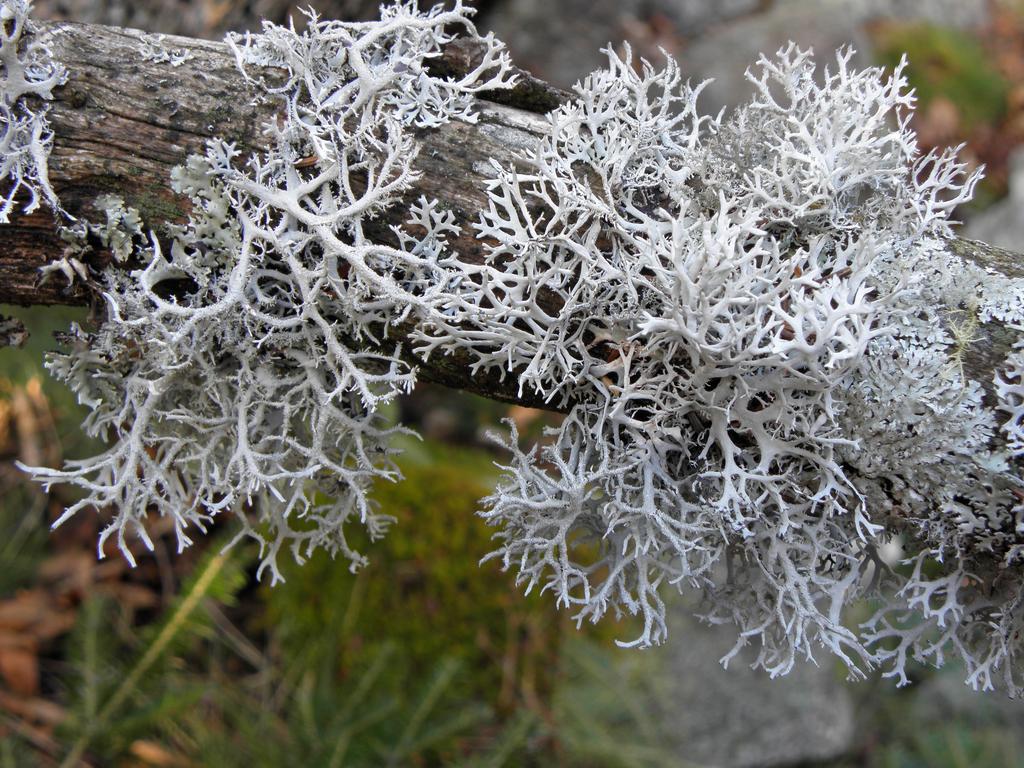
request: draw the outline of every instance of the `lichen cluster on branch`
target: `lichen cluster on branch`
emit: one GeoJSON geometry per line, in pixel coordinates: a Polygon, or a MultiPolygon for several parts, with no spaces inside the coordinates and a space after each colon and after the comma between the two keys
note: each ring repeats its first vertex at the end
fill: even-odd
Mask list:
{"type": "MultiPolygon", "coordinates": [[[[542,447],[522,452],[513,429],[509,470],[481,514],[499,529],[496,556],[528,586],[549,591],[581,621],[625,613],[642,617],[641,647],[666,637],[664,592],[673,588],[692,596],[706,621],[736,625],[737,647],[755,645],[755,664],[781,675],[822,647],[844,660],[855,676],[878,664],[905,682],[907,659],[963,658],[971,685],[1021,690],[1022,616],[1024,357],[1015,351],[994,381],[971,381],[961,361],[977,323],[1024,326],[1024,286],[964,264],[949,250],[950,213],[969,198],[977,179],[950,151],[921,156],[908,120],[914,102],[901,71],[853,70],[848,49],[819,74],[810,53],[790,45],[749,72],[755,96],[728,115],[700,116],[698,95],[669,57],[662,71],[609,51],[609,66],[576,85],[573,101],[548,115],[548,133],[513,169],[495,165],[476,233],[487,254],[480,265],[460,261],[447,245],[460,230],[438,200],[420,200],[386,244],[366,233],[372,219],[395,204],[416,178],[414,129],[474,118],[472,94],[513,84],[502,45],[487,36],[480,64],[457,79],[431,76],[426,66],[459,27],[473,34],[468,8],[422,12],[408,1],[384,8],[379,23],[345,24],[312,18],[305,33],[267,24],[262,34],[228,37],[244,73],[258,81],[265,65],[286,70],[284,83],[262,85],[284,108],[284,119],[269,126],[273,149],[247,158],[221,140],[176,172],[173,187],[194,203],[190,222],[156,237],[119,203],[109,202],[107,223],[77,225],[141,268],[101,275],[109,318],[49,365],[93,409],[85,427],[112,440],[109,451],[59,470],[31,469],[44,483],[71,482],[87,493],[62,519],[90,505],[116,510],[100,541],[142,535],[153,513],[173,518],[183,546],[218,513],[232,513],[263,548],[262,568],[278,579],[278,552],[287,546],[300,560],[318,546],[362,562],[346,541],[345,526],[356,517],[376,536],[388,525],[366,496],[372,479],[396,475],[379,406],[412,387],[416,376],[400,352],[382,353],[379,335],[401,321],[414,323],[416,354],[468,353],[474,367],[518,376],[520,386],[570,410],[542,447]],[[862,628],[843,624],[843,609],[862,597],[880,600],[877,614],[862,628]],[[880,550],[898,532],[906,561],[894,568],[880,550]]],[[[82,261],[59,266],[73,278],[82,261]]]]}
{"type": "Polygon", "coordinates": [[[950,651],[965,657],[971,682],[988,688],[997,674],[1015,690],[1020,638],[1021,479],[1005,452],[991,450],[997,419],[982,403],[982,388],[955,365],[954,316],[1013,319],[1022,285],[1002,285],[981,270],[948,263],[949,213],[968,198],[977,179],[949,151],[920,156],[909,121],[913,101],[901,72],[852,71],[849,50],[841,51],[818,83],[811,53],[789,46],[748,74],[756,95],[725,118],[702,118],[695,103],[701,88],[685,84],[671,59],[662,72],[609,52],[609,66],[576,86],[577,99],[550,116],[550,132],[525,159],[527,171],[497,168],[479,228],[501,273],[486,266],[472,300],[479,308],[478,334],[451,332],[434,340],[438,348],[467,347],[482,365],[522,370],[521,382],[552,399],[576,404],[550,444],[534,455],[509,444],[515,460],[483,515],[501,528],[499,556],[529,586],[551,591],[581,619],[597,620],[609,610],[643,616],[639,646],[661,641],[667,633],[662,592],[669,584],[698,595],[705,620],[737,626],[736,652],[754,643],[755,664],[779,675],[821,646],[843,659],[853,672],[882,663],[904,681],[906,656],[938,661],[950,651]],[[898,512],[914,565],[909,575],[889,568],[878,550],[892,534],[883,523],[898,512]],[[842,624],[842,608],[869,595],[889,600],[862,632],[842,624]]]}
{"type": "Polygon", "coordinates": [[[47,161],[53,137],[46,116],[46,101],[52,99],[52,89],[65,82],[67,75],[65,68],[53,60],[49,50],[36,40],[24,40],[30,8],[30,0],[4,0],[0,5],[0,224],[8,221],[17,195],[24,190],[29,197],[24,209],[26,213],[35,210],[43,199],[57,211],[60,205],[47,177],[47,161]],[[32,103],[25,97],[34,97],[39,101],[32,103]]]}
{"type": "MultiPolygon", "coordinates": [[[[510,83],[509,62],[500,45],[489,39],[482,65],[457,80],[428,76],[425,65],[452,37],[452,26],[473,33],[467,8],[419,13],[412,2],[386,8],[380,23],[351,25],[310,18],[305,32],[268,25],[262,35],[231,36],[229,40],[245,73],[270,65],[288,70],[287,83],[267,90],[282,99],[287,119],[266,129],[273,134],[272,149],[245,159],[230,142],[215,141],[173,174],[172,188],[193,201],[190,220],[159,237],[142,231],[138,217],[119,203],[106,200],[107,222],[68,227],[65,234],[98,237],[120,260],[142,262],[140,269],[101,276],[109,317],[94,333],[76,329],[77,348],[49,360],[50,371],[68,383],[92,410],[84,426],[90,434],[106,437],[113,445],[99,456],[70,462],[64,470],[32,470],[41,482],[72,482],[86,492],[57,523],[88,507],[116,510],[99,539],[100,553],[110,536],[130,559],[126,536],[136,534],[149,544],[146,523],[156,514],[173,520],[182,547],[218,513],[231,513],[240,521],[240,534],[260,541],[264,569],[277,581],[279,550],[287,547],[300,561],[317,547],[347,556],[355,568],[364,558],[347,543],[346,525],[357,519],[375,539],[391,523],[366,496],[374,477],[397,477],[390,440],[404,429],[385,425],[379,407],[413,386],[415,375],[398,350],[391,355],[370,350],[373,327],[386,328],[412,313],[428,315],[445,278],[437,260],[451,216],[427,200],[411,211],[423,236],[398,231],[393,247],[371,241],[363,228],[415,181],[413,128],[472,118],[472,93],[510,83]]],[[[72,278],[84,268],[73,244],[56,268],[72,278]]]]}

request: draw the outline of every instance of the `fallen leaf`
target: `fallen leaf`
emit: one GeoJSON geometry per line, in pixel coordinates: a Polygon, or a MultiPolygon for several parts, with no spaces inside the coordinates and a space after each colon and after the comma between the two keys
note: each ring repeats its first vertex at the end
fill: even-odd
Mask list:
{"type": "Polygon", "coordinates": [[[7,647],[0,649],[0,678],[8,689],[14,693],[24,697],[31,697],[39,694],[39,669],[38,656],[34,650],[7,647]]]}
{"type": "Polygon", "coordinates": [[[131,754],[147,765],[158,766],[181,766],[186,764],[185,762],[158,743],[147,740],[136,740],[130,747],[131,754]]]}
{"type": "Polygon", "coordinates": [[[50,596],[41,590],[22,590],[12,598],[0,602],[0,630],[24,630],[46,617],[50,596]]]}

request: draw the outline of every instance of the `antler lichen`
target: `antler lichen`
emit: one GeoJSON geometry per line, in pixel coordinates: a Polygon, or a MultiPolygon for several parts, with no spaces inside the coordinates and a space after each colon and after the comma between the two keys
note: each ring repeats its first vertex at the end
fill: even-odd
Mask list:
{"type": "Polygon", "coordinates": [[[31,469],[40,481],[76,483],[86,494],[61,520],[90,505],[116,509],[99,542],[139,535],[153,513],[173,518],[182,546],[217,513],[232,513],[263,548],[262,568],[278,579],[277,555],[286,546],[300,560],[318,546],[362,562],[346,541],[345,526],[357,516],[375,537],[388,526],[366,495],[372,479],[397,475],[379,407],[412,386],[416,374],[400,351],[381,352],[380,336],[409,320],[419,356],[463,350],[475,369],[493,369],[570,412],[540,451],[521,451],[513,429],[509,470],[481,514],[499,529],[496,556],[530,588],[549,590],[582,621],[612,613],[640,615],[644,627],[631,646],[661,642],[666,636],[665,589],[689,592],[706,621],[736,626],[738,650],[755,643],[755,663],[777,676],[823,647],[845,661],[854,677],[879,664],[905,682],[907,659],[964,658],[972,686],[1021,689],[1024,485],[1019,472],[1022,363],[1015,351],[995,381],[971,381],[963,364],[977,323],[1024,325],[1024,287],[964,263],[950,248],[952,210],[970,197],[978,178],[949,151],[921,156],[909,120],[913,102],[902,71],[853,70],[849,49],[818,74],[811,53],[790,45],[748,72],[755,96],[728,115],[700,116],[698,96],[670,57],[662,71],[609,51],[609,66],[578,84],[572,101],[549,115],[546,136],[511,169],[495,163],[477,233],[487,255],[482,265],[457,260],[447,244],[460,231],[441,203],[421,199],[387,245],[367,234],[368,221],[395,204],[416,180],[414,131],[473,118],[473,93],[511,85],[510,64],[501,46],[488,36],[480,63],[463,77],[436,77],[426,67],[458,26],[473,32],[467,7],[419,12],[412,1],[384,7],[379,23],[346,24],[310,17],[307,32],[266,24],[262,35],[229,36],[243,72],[257,80],[264,65],[286,69],[285,82],[263,87],[285,107],[269,150],[245,159],[233,144],[216,140],[174,174],[174,189],[192,198],[192,218],[162,242],[119,202],[92,233],[144,266],[102,276],[109,320],[49,365],[92,409],[86,428],[113,441],[109,451],[59,470],[31,469]],[[863,628],[843,623],[843,608],[864,597],[880,599],[878,614],[863,628]],[[907,553],[906,568],[892,568],[879,551],[898,529],[907,553]]]}
{"type": "Polygon", "coordinates": [[[143,267],[129,274],[109,272],[102,277],[109,318],[94,334],[79,332],[76,350],[51,358],[49,369],[93,409],[85,424],[88,433],[110,438],[113,447],[95,458],[70,462],[65,470],[30,469],[43,483],[69,482],[86,491],[56,524],[87,507],[113,508],[116,515],[100,536],[99,551],[111,536],[130,560],[126,536],[133,533],[149,543],[145,522],[155,513],[173,519],[182,547],[218,513],[232,513],[241,523],[240,535],[257,538],[263,551],[261,568],[279,580],[278,552],[287,546],[299,561],[317,547],[344,554],[357,567],[364,559],[349,546],[344,528],[357,518],[376,539],[390,522],[365,495],[374,477],[396,478],[391,439],[403,429],[383,426],[379,407],[413,385],[415,373],[400,355],[368,351],[361,342],[415,312],[427,314],[444,279],[434,257],[452,228],[448,215],[426,200],[411,213],[426,234],[399,233],[401,248],[374,243],[363,233],[365,224],[411,186],[416,145],[410,128],[472,119],[471,94],[510,83],[508,56],[489,38],[483,64],[460,80],[434,78],[424,66],[452,37],[451,26],[473,30],[466,7],[421,13],[408,1],[388,8],[378,24],[344,24],[311,18],[304,33],[267,24],[263,36],[230,36],[240,66],[275,65],[291,74],[284,87],[269,89],[287,108],[283,125],[272,125],[273,149],[245,160],[231,142],[211,141],[204,156],[195,156],[173,176],[174,190],[191,198],[193,212],[186,226],[172,228],[170,245],[123,228],[138,218],[116,216],[120,244],[134,244],[143,267]]]}
{"type": "Polygon", "coordinates": [[[954,652],[966,659],[970,683],[990,688],[995,671],[1017,691],[1021,579],[1010,566],[1021,545],[1021,479],[992,445],[996,420],[983,403],[982,387],[949,362],[957,349],[955,315],[980,307],[984,320],[1013,317],[1021,293],[949,254],[950,211],[968,199],[981,172],[969,173],[951,151],[920,156],[908,118],[913,103],[901,71],[851,70],[851,50],[841,51],[818,82],[810,52],[789,46],[748,74],[756,95],[726,118],[701,118],[695,103],[700,90],[683,83],[672,59],[661,72],[609,52],[609,67],[578,84],[574,101],[550,116],[550,131],[517,172],[496,167],[479,232],[496,243],[475,294],[479,333],[441,335],[431,345],[469,347],[481,365],[519,368],[523,385],[575,407],[538,458],[514,448],[508,477],[489,500],[485,518],[502,528],[497,556],[529,586],[551,591],[583,621],[614,611],[643,617],[639,646],[662,641],[667,630],[661,592],[668,583],[697,594],[705,620],[737,626],[737,647],[757,643],[756,665],[780,675],[822,646],[843,659],[854,675],[880,663],[904,680],[906,656],[935,660],[954,652]],[[885,524],[897,510],[921,551],[909,576],[890,569],[877,552],[890,533],[885,524]],[[844,606],[869,595],[893,600],[862,632],[841,623],[844,606]]]}
{"type": "Polygon", "coordinates": [[[0,223],[8,222],[17,195],[23,190],[30,196],[23,210],[30,213],[38,207],[43,198],[54,210],[60,210],[57,198],[50,184],[47,171],[47,161],[53,138],[46,115],[53,88],[65,82],[67,75],[65,68],[53,60],[48,49],[38,40],[26,38],[26,32],[30,31],[29,13],[31,8],[29,0],[3,0],[0,4],[0,223]],[[37,97],[42,104],[30,102],[25,96],[37,97]]]}

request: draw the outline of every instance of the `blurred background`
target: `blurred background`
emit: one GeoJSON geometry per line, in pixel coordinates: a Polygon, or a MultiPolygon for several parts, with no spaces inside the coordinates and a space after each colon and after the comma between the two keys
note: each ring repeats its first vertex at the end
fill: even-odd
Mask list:
{"type": "MultiPolygon", "coordinates": [[[[103,515],[81,515],[52,534],[48,528],[69,500],[61,487],[46,495],[14,469],[14,460],[52,466],[97,450],[78,428],[84,412],[42,369],[43,356],[71,321],[84,321],[84,309],[0,307],[0,314],[20,317],[32,333],[25,349],[0,348],[0,768],[15,766],[736,766],[1024,766],[1024,704],[964,688],[960,669],[917,669],[912,685],[898,690],[890,679],[850,683],[827,656],[775,682],[735,661],[726,672],[717,661],[731,647],[731,635],[702,627],[678,609],[668,645],[643,652],[617,649],[613,639],[631,637],[629,621],[577,628],[546,597],[524,596],[496,563],[477,564],[490,549],[490,532],[473,513],[497,478],[497,454],[483,435],[508,416],[530,440],[554,417],[421,385],[392,414],[419,429],[425,440],[409,443],[400,462],[407,480],[376,490],[384,511],[400,520],[384,541],[365,546],[372,563],[357,575],[323,556],[287,571],[287,583],[273,588],[255,582],[252,547],[219,554],[226,532],[216,530],[179,555],[168,529],[133,570],[119,556],[96,560],[95,540],[103,515]]],[[[961,0],[479,0],[479,26],[506,41],[519,65],[564,88],[602,64],[601,46],[625,42],[656,63],[662,49],[677,57],[691,79],[716,78],[702,105],[711,113],[746,96],[743,72],[757,57],[793,39],[826,55],[847,41],[857,45],[861,64],[893,65],[905,51],[920,101],[914,123],[925,148],[967,142],[966,158],[987,165],[987,178],[970,209],[961,212],[968,236],[1024,250],[1024,155],[1017,148],[1024,139],[1024,2],[961,0]]],[[[258,29],[261,17],[283,24],[298,6],[285,0],[36,0],[36,17],[139,27],[146,31],[218,38],[227,30],[258,29]]],[[[377,0],[315,0],[311,5],[328,18],[374,18],[377,0]]]]}

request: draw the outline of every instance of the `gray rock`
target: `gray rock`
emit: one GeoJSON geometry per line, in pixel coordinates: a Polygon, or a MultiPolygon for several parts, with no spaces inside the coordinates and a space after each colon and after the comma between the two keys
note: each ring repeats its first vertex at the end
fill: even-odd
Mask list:
{"type": "Polygon", "coordinates": [[[773,3],[762,0],[664,0],[647,5],[649,12],[662,14],[677,26],[679,34],[686,38],[693,38],[710,28],[746,15],[764,12],[773,3]]]}
{"type": "Polygon", "coordinates": [[[772,680],[762,671],[752,671],[742,656],[732,660],[727,670],[718,661],[731,649],[735,631],[726,627],[710,628],[682,615],[673,620],[672,642],[657,650],[665,677],[662,706],[663,731],[670,734],[680,759],[692,764],[722,768],[764,768],[833,759],[851,751],[854,745],[855,721],[853,701],[829,655],[821,653],[821,667],[801,662],[789,675],[772,680]]]}
{"type": "Polygon", "coordinates": [[[1024,739],[1024,700],[1008,698],[1005,693],[997,692],[981,693],[973,690],[964,683],[964,674],[961,669],[952,666],[935,672],[913,691],[913,697],[908,714],[917,723],[948,723],[954,721],[976,727],[999,727],[1014,735],[1020,744],[1024,739]]]}
{"type": "Polygon", "coordinates": [[[639,55],[655,60],[660,56],[659,46],[674,54],[681,49],[687,39],[697,37],[712,27],[758,11],[766,4],[763,0],[607,0],[501,0],[490,6],[480,20],[481,27],[493,32],[508,45],[517,64],[555,85],[567,88],[607,62],[606,56],[599,50],[609,45],[618,48],[623,41],[629,42],[639,55]]]}
{"type": "Polygon", "coordinates": [[[898,19],[939,23],[947,25],[972,26],[984,21],[987,11],[983,0],[819,0],[781,0],[764,12],[748,15],[729,24],[719,26],[691,42],[681,53],[680,63],[685,74],[695,81],[713,78],[714,82],[704,93],[703,109],[708,113],[716,113],[722,108],[744,101],[752,93],[743,73],[762,53],[770,55],[792,41],[804,48],[812,47],[822,62],[826,61],[836,49],[851,44],[860,52],[857,66],[871,64],[869,41],[864,31],[867,22],[880,19],[898,19]]]}
{"type": "Polygon", "coordinates": [[[539,77],[560,87],[567,88],[608,60],[599,51],[611,41],[618,42],[624,37],[623,22],[639,14],[641,0],[530,0],[505,0],[498,3],[480,20],[481,24],[506,43],[516,63],[539,77]]]}
{"type": "MultiPolygon", "coordinates": [[[[845,0],[840,4],[847,8],[854,16],[863,20],[878,19],[895,19],[926,22],[937,25],[957,27],[970,27],[980,25],[989,18],[989,8],[986,0],[845,0]]],[[[805,0],[787,0],[785,2],[805,4],[805,0]]],[[[827,0],[819,4],[827,6],[833,4],[827,0]]]]}
{"type": "Polygon", "coordinates": [[[972,239],[980,240],[993,245],[1011,250],[1018,251],[1024,248],[1024,150],[1018,148],[1010,158],[1010,193],[1007,198],[972,218],[963,229],[963,236],[972,239]]]}
{"type": "MultiPolygon", "coordinates": [[[[480,23],[507,43],[517,63],[556,85],[567,88],[607,61],[599,49],[610,43],[617,47],[627,40],[639,54],[656,61],[661,47],[678,58],[686,75],[696,82],[714,77],[715,82],[704,94],[703,109],[709,114],[743,100],[751,93],[743,73],[762,53],[771,54],[790,41],[814,48],[823,59],[840,46],[852,43],[860,50],[868,51],[868,40],[863,31],[866,22],[881,19],[898,19],[958,26],[975,26],[988,18],[986,0],[560,0],[498,0],[485,14],[480,23]]],[[[858,63],[864,66],[871,58],[865,55],[858,63]]]]}
{"type": "MultiPolygon", "coordinates": [[[[829,13],[824,13],[824,6],[834,4],[824,0],[813,4],[781,3],[770,12],[750,16],[731,24],[719,27],[688,46],[681,55],[680,62],[683,72],[694,81],[714,80],[702,95],[701,109],[710,114],[745,101],[752,91],[744,74],[763,52],[769,56],[792,40],[802,47],[812,47],[821,55],[851,43],[860,50],[864,50],[867,42],[853,13],[840,7],[829,13]]],[[[858,65],[867,63],[862,57],[858,65]]]]}

